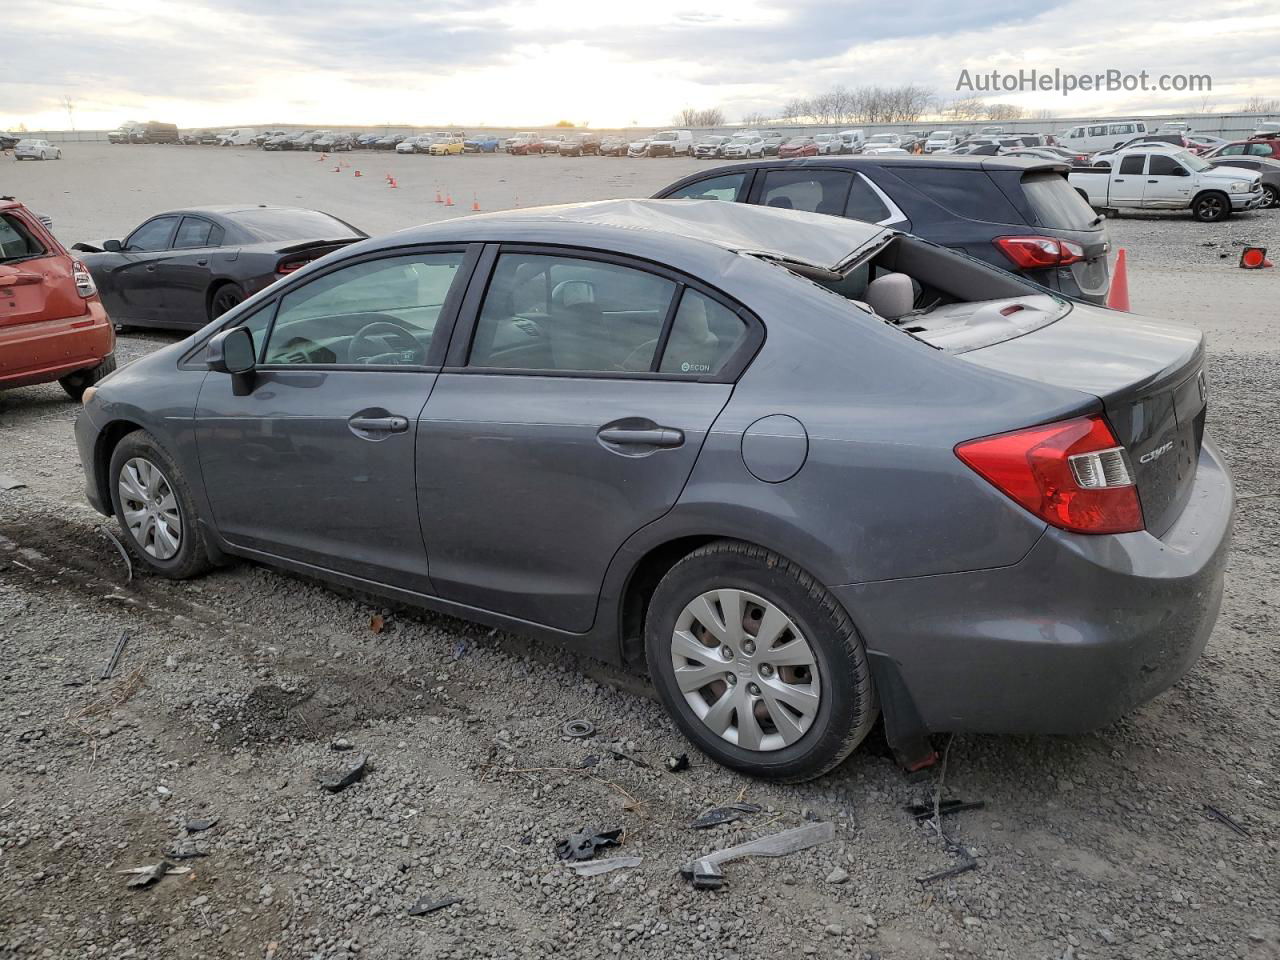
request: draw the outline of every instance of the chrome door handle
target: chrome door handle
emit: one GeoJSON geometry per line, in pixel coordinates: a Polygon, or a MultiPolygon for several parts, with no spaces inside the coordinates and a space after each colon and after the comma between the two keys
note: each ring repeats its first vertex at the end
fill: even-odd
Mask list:
{"type": "Polygon", "coordinates": [[[643,429],[631,429],[623,427],[605,427],[598,432],[598,438],[604,442],[619,445],[637,445],[663,447],[677,447],[684,443],[684,433],[678,429],[662,427],[643,429]]]}
{"type": "Polygon", "coordinates": [[[378,417],[362,417],[358,416],[351,418],[348,422],[352,429],[372,433],[405,433],[409,427],[407,418],[400,416],[378,417]]]}

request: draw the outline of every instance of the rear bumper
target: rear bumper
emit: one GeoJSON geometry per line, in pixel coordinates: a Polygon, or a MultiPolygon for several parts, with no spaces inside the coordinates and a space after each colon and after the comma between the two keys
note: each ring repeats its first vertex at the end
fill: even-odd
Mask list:
{"type": "Polygon", "coordinates": [[[10,388],[54,381],[68,374],[98,366],[115,348],[114,328],[102,304],[96,299],[87,302],[87,311],[83,316],[0,327],[0,388],[10,388]]]}
{"type": "Polygon", "coordinates": [[[1112,721],[1169,688],[1186,673],[1202,653],[1220,609],[1234,500],[1232,481],[1216,448],[1206,439],[1190,504],[1162,540],[1145,533],[1091,537],[1048,529],[1024,559],[1011,567],[832,588],[857,622],[870,651],[907,694],[912,721],[927,731],[1067,734],[1085,732],[1112,721]]]}

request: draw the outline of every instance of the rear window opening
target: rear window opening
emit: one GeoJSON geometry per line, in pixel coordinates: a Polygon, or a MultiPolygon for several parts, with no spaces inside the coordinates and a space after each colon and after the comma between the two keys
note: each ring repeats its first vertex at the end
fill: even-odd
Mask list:
{"type": "Polygon", "coordinates": [[[979,261],[958,255],[919,238],[899,234],[837,274],[796,270],[823,287],[938,349],[959,353],[1003,342],[1055,322],[1071,310],[1069,302],[1038,286],[979,261]]]}
{"type": "Polygon", "coordinates": [[[46,251],[42,243],[36,239],[22,222],[12,215],[0,215],[0,263],[8,263],[20,261],[44,255],[46,251]]]}

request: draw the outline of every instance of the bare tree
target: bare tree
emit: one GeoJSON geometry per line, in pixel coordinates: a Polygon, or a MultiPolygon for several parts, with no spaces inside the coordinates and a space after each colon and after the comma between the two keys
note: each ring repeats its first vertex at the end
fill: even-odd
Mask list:
{"type": "Polygon", "coordinates": [[[1254,95],[1247,100],[1241,108],[1241,112],[1248,113],[1269,113],[1280,112],[1280,99],[1276,98],[1265,98],[1259,95],[1254,95]]]}
{"type": "Polygon", "coordinates": [[[679,127],[713,127],[722,126],[725,122],[725,115],[719,107],[711,108],[697,109],[690,107],[686,107],[674,116],[673,121],[679,127]]]}
{"type": "Polygon", "coordinates": [[[774,119],[767,112],[757,110],[744,113],[740,122],[746,126],[751,127],[768,124],[774,119]]]}
{"type": "Polygon", "coordinates": [[[1041,108],[1033,113],[1030,118],[1036,120],[1050,120],[1055,118],[1055,112],[1046,108],[1041,108]]]}
{"type": "Polygon", "coordinates": [[[987,105],[986,112],[986,117],[992,120],[1014,120],[1021,119],[1025,114],[1025,110],[1018,105],[1006,103],[996,103],[987,105]]]}

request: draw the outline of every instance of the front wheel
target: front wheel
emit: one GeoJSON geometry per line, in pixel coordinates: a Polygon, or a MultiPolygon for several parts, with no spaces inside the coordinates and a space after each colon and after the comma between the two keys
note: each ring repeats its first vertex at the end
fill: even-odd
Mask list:
{"type": "Polygon", "coordinates": [[[153,571],[171,579],[186,579],[207,572],[211,566],[197,522],[197,514],[186,481],[178,467],[150,433],[139,430],[125,436],[113,451],[108,471],[111,502],[126,544],[134,555],[153,571]]]}
{"type": "Polygon", "coordinates": [[[771,551],[738,541],[722,540],[705,545],[678,562],[659,583],[649,604],[645,633],[649,671],[661,700],[686,736],[715,761],[752,776],[798,782],[820,776],[840,764],[867,735],[879,712],[864,645],[848,615],[832,595],[807,572],[771,551]]]}
{"type": "Polygon", "coordinates": [[[1280,188],[1267,184],[1263,184],[1264,195],[1263,208],[1274,209],[1280,206],[1280,188]]]}
{"type": "Polygon", "coordinates": [[[1195,219],[1201,222],[1218,222],[1226,219],[1231,214],[1231,205],[1229,200],[1224,194],[1213,192],[1203,194],[1195,199],[1192,206],[1192,212],[1195,219]]]}

